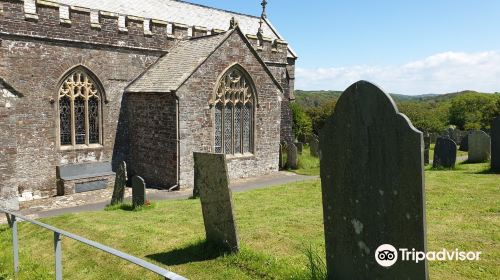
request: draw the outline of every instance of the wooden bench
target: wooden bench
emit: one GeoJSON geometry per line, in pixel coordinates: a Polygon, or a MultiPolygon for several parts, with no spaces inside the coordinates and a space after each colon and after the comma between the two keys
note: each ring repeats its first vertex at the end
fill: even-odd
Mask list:
{"type": "Polygon", "coordinates": [[[57,185],[57,195],[65,195],[90,191],[104,189],[113,186],[115,177],[115,173],[112,171],[111,162],[93,162],[95,163],[74,164],[59,166],[56,167],[57,185]]]}

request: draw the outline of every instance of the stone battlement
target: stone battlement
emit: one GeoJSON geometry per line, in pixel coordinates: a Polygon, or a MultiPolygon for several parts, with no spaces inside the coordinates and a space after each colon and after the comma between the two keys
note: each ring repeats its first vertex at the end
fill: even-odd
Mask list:
{"type": "MultiPolygon", "coordinates": [[[[227,30],[211,29],[201,26],[192,26],[181,23],[104,11],[75,6],[69,6],[56,2],[44,0],[0,0],[0,35],[9,36],[18,36],[51,40],[93,44],[115,47],[138,49],[147,49],[159,51],[167,51],[176,40],[204,36],[212,34],[225,32],[227,30]]],[[[278,39],[262,38],[260,41],[256,35],[247,35],[247,37],[258,51],[262,53],[263,59],[275,62],[286,61],[287,43],[278,39]]]]}

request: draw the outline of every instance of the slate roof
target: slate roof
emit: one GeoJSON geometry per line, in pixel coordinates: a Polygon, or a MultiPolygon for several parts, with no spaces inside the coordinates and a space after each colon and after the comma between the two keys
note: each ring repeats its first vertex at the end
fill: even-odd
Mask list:
{"type": "MultiPolygon", "coordinates": [[[[242,39],[249,45],[250,50],[254,52],[246,38],[238,27],[237,28],[227,32],[215,35],[194,38],[186,40],[180,40],[170,51],[170,52],[159,59],[125,89],[126,92],[154,93],[157,92],[175,92],[194,72],[229,36],[235,32],[239,32],[242,39]]],[[[280,90],[282,90],[281,85],[277,81],[268,68],[259,56],[256,53],[255,56],[261,63],[265,70],[280,90]]]]}
{"type": "MultiPolygon", "coordinates": [[[[178,23],[193,26],[199,26],[213,29],[228,30],[231,18],[235,17],[238,21],[243,33],[255,35],[258,31],[260,18],[253,16],[223,10],[204,6],[183,1],[169,0],[52,0],[52,1],[72,6],[76,6],[111,12],[127,15],[137,16],[154,19],[162,20],[173,23],[178,23]]],[[[263,28],[264,36],[274,39],[280,39],[284,40],[267,18],[263,28]]],[[[290,47],[289,52],[289,56],[296,57],[294,52],[290,47]]],[[[238,0],[233,2],[237,4],[238,0]]]]}

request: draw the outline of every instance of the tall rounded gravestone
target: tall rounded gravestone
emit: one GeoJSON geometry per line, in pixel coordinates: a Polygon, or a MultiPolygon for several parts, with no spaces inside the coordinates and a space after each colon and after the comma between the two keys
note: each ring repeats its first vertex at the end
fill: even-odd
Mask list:
{"type": "Polygon", "coordinates": [[[425,206],[424,195],[423,152],[424,146],[422,133],[414,128],[408,118],[399,112],[391,97],[369,82],[361,81],[350,86],[339,98],[334,113],[327,121],[321,133],[320,141],[321,159],[321,176],[328,279],[428,279],[427,262],[420,263],[399,261],[389,267],[380,266],[375,258],[378,247],[384,244],[390,244],[397,248],[414,248],[419,251],[425,251],[425,206]]]}

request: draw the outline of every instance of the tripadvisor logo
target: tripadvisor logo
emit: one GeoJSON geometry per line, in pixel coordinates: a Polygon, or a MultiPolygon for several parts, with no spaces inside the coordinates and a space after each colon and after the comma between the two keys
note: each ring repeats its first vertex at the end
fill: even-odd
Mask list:
{"type": "Polygon", "coordinates": [[[480,260],[481,252],[468,251],[470,252],[460,251],[457,249],[450,251],[443,249],[439,251],[431,251],[427,252],[417,251],[413,248],[412,250],[405,248],[399,248],[399,251],[393,246],[389,244],[384,244],[379,246],[375,252],[375,259],[380,266],[386,267],[390,267],[397,262],[399,257],[400,261],[409,261],[417,263],[427,260],[430,261],[476,261],[480,260]]]}

